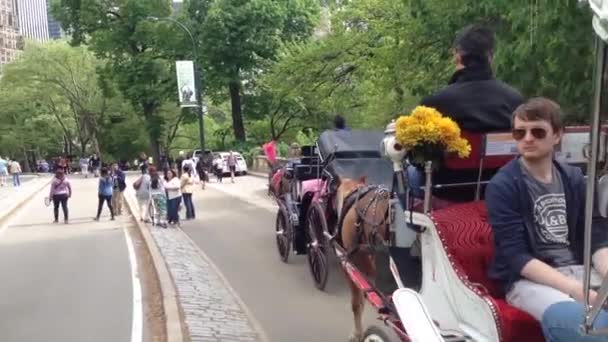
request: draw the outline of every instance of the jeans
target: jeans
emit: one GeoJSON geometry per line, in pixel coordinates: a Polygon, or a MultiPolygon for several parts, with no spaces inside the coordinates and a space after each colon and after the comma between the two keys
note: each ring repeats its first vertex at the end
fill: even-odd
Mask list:
{"type": "Polygon", "coordinates": [[[167,217],[168,223],[179,223],[179,214],[178,212],[182,197],[181,196],[176,198],[170,199],[168,199],[167,204],[167,217]]]}
{"type": "Polygon", "coordinates": [[[19,173],[15,173],[12,175],[13,179],[13,185],[16,186],[20,186],[21,184],[20,179],[20,175],[19,173]]]}
{"type": "Polygon", "coordinates": [[[195,217],[195,213],[192,198],[192,193],[183,193],[183,197],[184,203],[186,210],[186,218],[189,219],[194,219],[195,217]]]}
{"type": "Polygon", "coordinates": [[[423,187],[425,184],[425,174],[414,166],[408,165],[406,168],[408,185],[411,192],[414,197],[419,198],[424,198],[424,191],[423,187]]]}
{"type": "Polygon", "coordinates": [[[114,218],[114,211],[112,205],[112,195],[108,196],[99,194],[98,197],[98,208],[96,218],[99,219],[102,209],[104,201],[107,202],[107,207],[109,208],[112,219],[114,218]]]}
{"type": "MultiPolygon", "coordinates": [[[[545,311],[542,318],[541,325],[547,342],[603,342],[608,341],[608,336],[587,336],[582,334],[581,327],[585,313],[584,304],[573,301],[566,301],[553,304],[545,311]]],[[[608,312],[602,310],[598,316],[593,326],[595,329],[608,328],[608,312]]]]}
{"type": "Polygon", "coordinates": [[[68,206],[67,208],[68,195],[66,194],[56,194],[58,195],[53,195],[52,198],[54,206],[54,220],[58,222],[59,207],[60,203],[62,208],[64,216],[64,220],[67,221],[68,219],[68,206]]]}

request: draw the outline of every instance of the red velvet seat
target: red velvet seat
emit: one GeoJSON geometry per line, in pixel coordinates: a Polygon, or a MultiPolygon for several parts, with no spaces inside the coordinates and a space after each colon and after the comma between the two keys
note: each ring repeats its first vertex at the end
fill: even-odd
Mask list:
{"type": "Polygon", "coordinates": [[[456,272],[463,283],[478,293],[492,305],[492,309],[496,314],[495,318],[502,342],[539,342],[544,340],[539,323],[530,315],[508,304],[504,299],[503,291],[498,283],[488,278],[487,272],[494,253],[494,247],[491,229],[487,221],[487,214],[484,202],[470,203],[450,206],[446,208],[434,211],[432,214],[439,236],[456,272]]]}

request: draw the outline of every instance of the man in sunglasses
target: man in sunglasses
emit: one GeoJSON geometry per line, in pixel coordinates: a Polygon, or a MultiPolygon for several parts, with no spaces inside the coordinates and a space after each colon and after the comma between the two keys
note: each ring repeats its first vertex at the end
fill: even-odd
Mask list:
{"type": "MultiPolygon", "coordinates": [[[[448,86],[434,94],[422,99],[421,105],[435,108],[444,115],[450,117],[459,125],[462,130],[473,133],[484,133],[509,130],[511,125],[511,114],[516,107],[523,103],[524,99],[517,90],[494,78],[492,67],[495,45],[494,33],[488,28],[477,25],[472,25],[461,30],[454,41],[453,52],[456,70],[449,82],[448,86]]],[[[473,182],[477,180],[477,173],[445,170],[434,179],[437,183],[473,182]]],[[[416,197],[422,198],[424,194],[421,187],[424,183],[424,174],[419,170],[413,167],[408,167],[408,180],[412,194],[416,197]]]]}
{"type": "MultiPolygon", "coordinates": [[[[513,114],[513,125],[512,134],[517,143],[519,156],[501,169],[491,181],[486,190],[486,202],[489,220],[494,234],[495,257],[489,271],[489,276],[501,282],[510,304],[530,314],[541,322],[544,334],[548,341],[607,341],[596,337],[582,336],[579,331],[584,311],[584,293],[582,281],[584,270],[582,257],[583,253],[584,217],[586,186],[584,176],[579,168],[557,162],[554,157],[555,146],[560,143],[563,131],[560,106],[547,98],[534,98],[519,106],[513,114]]],[[[598,286],[608,270],[608,222],[603,218],[594,219],[592,244],[593,261],[592,286],[598,286]]],[[[596,324],[608,328],[608,312],[602,311],[596,324]]],[[[592,302],[598,294],[592,290],[589,296],[592,302]]]]}

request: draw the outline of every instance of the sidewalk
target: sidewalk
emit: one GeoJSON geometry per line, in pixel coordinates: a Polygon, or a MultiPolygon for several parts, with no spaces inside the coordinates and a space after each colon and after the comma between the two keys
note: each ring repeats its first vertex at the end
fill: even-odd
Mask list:
{"type": "Polygon", "coordinates": [[[40,176],[30,175],[22,178],[22,184],[18,187],[14,187],[12,184],[12,179],[9,180],[8,184],[0,188],[0,222],[4,221],[7,217],[9,215],[35,194],[49,184],[52,178],[50,174],[45,174],[40,176]]]}
{"type": "Polygon", "coordinates": [[[97,179],[81,179],[77,176],[68,176],[73,189],[73,195],[69,202],[69,224],[64,224],[61,210],[58,224],[53,224],[53,207],[44,205],[44,197],[48,196],[50,177],[30,181],[10,195],[23,195],[38,188],[33,197],[0,228],[0,274],[6,275],[0,283],[0,328],[3,342],[20,341],[76,342],[83,341],[128,341],[131,335],[133,304],[132,281],[129,258],[122,219],[129,219],[127,214],[111,222],[106,208],[99,223],[93,221],[97,206],[97,179]]]}
{"type": "MultiPolygon", "coordinates": [[[[224,342],[252,342],[257,341],[266,342],[267,338],[235,291],[232,289],[219,270],[197,246],[181,229],[171,228],[164,229],[157,226],[146,225],[163,257],[174,283],[189,335],[190,341],[197,342],[219,341],[224,342]]],[[[134,175],[127,180],[128,185],[125,195],[133,211],[138,213],[138,207],[132,183],[139,177],[134,175]]]]}

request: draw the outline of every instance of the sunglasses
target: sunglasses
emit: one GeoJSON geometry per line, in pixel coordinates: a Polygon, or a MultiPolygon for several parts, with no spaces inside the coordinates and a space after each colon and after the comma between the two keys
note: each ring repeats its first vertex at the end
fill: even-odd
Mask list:
{"type": "MultiPolygon", "coordinates": [[[[529,130],[531,131],[530,132],[535,139],[540,140],[544,139],[547,135],[547,131],[545,129],[541,128],[533,128],[529,130]]],[[[527,129],[514,129],[513,128],[512,133],[513,138],[517,141],[524,139],[527,133],[527,129]]]]}

